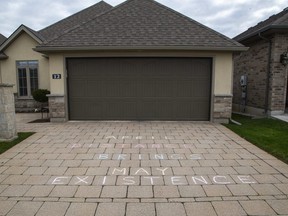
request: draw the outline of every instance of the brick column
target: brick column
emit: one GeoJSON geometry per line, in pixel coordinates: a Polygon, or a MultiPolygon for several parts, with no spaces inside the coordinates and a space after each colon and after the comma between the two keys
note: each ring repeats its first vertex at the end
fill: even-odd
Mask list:
{"type": "Polygon", "coordinates": [[[64,95],[52,94],[48,95],[47,95],[49,99],[49,105],[50,121],[53,122],[64,122],[67,120],[66,116],[65,99],[64,95]]]}
{"type": "Polygon", "coordinates": [[[214,98],[214,102],[213,117],[213,121],[219,123],[228,123],[232,113],[232,95],[215,95],[214,98]]]}
{"type": "Polygon", "coordinates": [[[0,140],[3,141],[9,141],[13,140],[17,138],[16,123],[15,109],[14,98],[13,89],[13,85],[7,84],[1,84],[0,82],[0,140]]]}

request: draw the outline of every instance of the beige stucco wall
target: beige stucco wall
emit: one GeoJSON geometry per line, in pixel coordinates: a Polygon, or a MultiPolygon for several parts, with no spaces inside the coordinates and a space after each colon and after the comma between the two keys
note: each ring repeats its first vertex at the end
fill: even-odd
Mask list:
{"type": "Polygon", "coordinates": [[[233,58],[232,53],[219,53],[215,55],[215,65],[214,63],[215,79],[214,94],[217,95],[232,95],[232,91],[233,67],[233,58]]]}
{"type": "Polygon", "coordinates": [[[66,94],[65,73],[65,58],[70,57],[109,57],[115,57],[119,56],[124,57],[124,56],[141,57],[147,56],[156,57],[192,57],[213,57],[213,69],[212,94],[217,95],[232,95],[232,77],[233,71],[232,52],[220,52],[198,51],[196,52],[158,52],[101,52],[95,53],[97,52],[83,53],[80,52],[76,53],[54,54],[49,54],[49,62],[50,66],[49,68],[50,72],[51,94],[66,94]],[[51,78],[53,73],[59,74],[63,75],[61,80],[52,80],[51,78]]]}
{"type": "Polygon", "coordinates": [[[8,59],[2,60],[0,65],[1,69],[1,79],[3,83],[8,83],[14,85],[13,89],[14,93],[17,93],[17,78],[16,65],[16,61],[23,60],[38,60],[39,66],[38,71],[39,69],[39,88],[46,89],[50,89],[49,77],[48,68],[48,59],[42,56],[43,54],[36,52],[32,49],[36,47],[38,44],[34,39],[30,37],[27,33],[24,32],[20,34],[18,38],[9,45],[4,52],[8,57],[8,59]]]}
{"type": "Polygon", "coordinates": [[[64,94],[65,92],[65,68],[64,70],[65,61],[62,54],[54,54],[56,55],[51,55],[49,58],[49,74],[51,94],[64,94]],[[61,74],[61,79],[52,79],[52,74],[61,74]]]}

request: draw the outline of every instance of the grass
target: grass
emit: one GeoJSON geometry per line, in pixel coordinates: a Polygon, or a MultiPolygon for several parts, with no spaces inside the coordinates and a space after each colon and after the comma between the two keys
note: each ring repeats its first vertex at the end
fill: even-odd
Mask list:
{"type": "Polygon", "coordinates": [[[21,132],[19,133],[18,134],[18,138],[12,141],[8,142],[1,142],[0,140],[0,154],[1,154],[14,146],[24,140],[35,133],[31,132],[21,132]]]}
{"type": "Polygon", "coordinates": [[[262,149],[288,164],[288,123],[278,120],[269,118],[255,119],[245,116],[235,114],[231,117],[242,124],[241,126],[235,124],[229,123],[231,124],[225,124],[225,126],[239,135],[248,141],[252,143],[262,149]]]}

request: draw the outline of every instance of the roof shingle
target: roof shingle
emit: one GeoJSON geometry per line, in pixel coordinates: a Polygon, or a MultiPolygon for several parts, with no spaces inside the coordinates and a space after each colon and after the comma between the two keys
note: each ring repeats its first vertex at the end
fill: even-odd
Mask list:
{"type": "Polygon", "coordinates": [[[274,15],[263,21],[252,27],[240,34],[233,38],[235,40],[239,41],[239,42],[255,35],[259,33],[260,32],[265,31],[269,29],[277,27],[278,28],[288,28],[288,8],[286,8],[281,12],[279,13],[274,15]]]}
{"type": "Polygon", "coordinates": [[[238,48],[244,48],[244,46],[233,40],[185,16],[153,0],[128,0],[123,3],[103,14],[67,32],[53,40],[47,43],[42,44],[39,48],[59,47],[108,47],[155,47],[196,47],[209,48],[209,47],[229,49],[238,48]]]}
{"type": "Polygon", "coordinates": [[[111,9],[113,7],[107,3],[103,1],[100,2],[95,4],[81,11],[55,23],[37,32],[44,38],[45,41],[49,41],[55,38],[64,33],[72,28],[90,20],[111,9]]]}

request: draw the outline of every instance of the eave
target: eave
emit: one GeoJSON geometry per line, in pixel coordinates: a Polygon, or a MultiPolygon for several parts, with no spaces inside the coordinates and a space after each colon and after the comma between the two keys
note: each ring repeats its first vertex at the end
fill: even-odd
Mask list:
{"type": "Polygon", "coordinates": [[[26,33],[37,42],[40,44],[43,42],[36,34],[27,27],[23,25],[22,25],[17,29],[15,30],[3,44],[1,44],[0,48],[0,52],[5,50],[8,46],[16,40],[22,32],[24,32],[26,33]]]}
{"type": "Polygon", "coordinates": [[[125,50],[130,51],[137,51],[141,50],[145,51],[147,50],[158,51],[179,51],[183,50],[184,51],[228,51],[235,52],[242,51],[246,51],[250,48],[244,46],[242,47],[238,46],[232,47],[222,47],[190,46],[88,46],[66,47],[51,47],[39,46],[33,49],[34,50],[38,52],[45,53],[75,51],[111,51],[117,51],[121,50],[121,51],[125,50]]]}
{"type": "Polygon", "coordinates": [[[235,40],[241,43],[249,41],[252,41],[256,39],[259,39],[259,34],[268,35],[275,33],[279,33],[288,32],[288,26],[286,25],[270,25],[256,31],[238,39],[236,38],[238,37],[232,38],[235,40]]]}

